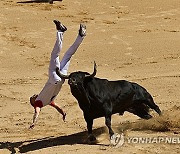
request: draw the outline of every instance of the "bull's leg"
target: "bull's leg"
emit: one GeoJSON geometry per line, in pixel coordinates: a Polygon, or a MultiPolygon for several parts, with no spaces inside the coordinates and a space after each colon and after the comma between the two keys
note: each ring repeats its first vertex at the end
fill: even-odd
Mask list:
{"type": "Polygon", "coordinates": [[[111,127],[111,119],[112,111],[112,107],[111,103],[104,103],[104,107],[103,105],[105,116],[105,123],[108,128],[110,137],[111,139],[111,137],[114,133],[111,127]]]}
{"type": "Polygon", "coordinates": [[[139,117],[145,119],[149,119],[153,117],[148,113],[149,111],[149,107],[147,106],[148,105],[140,101],[136,101],[134,104],[134,106],[131,106],[131,107],[127,109],[127,111],[136,115],[139,116],[139,117]]]}
{"type": "Polygon", "coordinates": [[[111,127],[111,113],[109,116],[105,116],[105,123],[109,130],[110,140],[111,145],[115,146],[116,144],[117,146],[117,138],[119,138],[118,135],[120,135],[116,133],[116,135],[114,132],[111,127]]]}
{"type": "Polygon", "coordinates": [[[92,142],[96,141],[96,137],[94,136],[92,132],[93,120],[92,120],[88,122],[87,121],[88,134],[88,139],[91,143],[92,142]]]}
{"type": "Polygon", "coordinates": [[[112,104],[110,103],[104,103],[104,107],[103,105],[105,116],[105,123],[108,128],[110,137],[110,141],[112,145],[116,145],[117,143],[116,142],[119,134],[115,133],[117,134],[115,134],[111,127],[111,123],[112,109],[112,104]]]}
{"type": "Polygon", "coordinates": [[[134,114],[140,117],[140,118],[147,119],[147,120],[153,117],[147,112],[142,110],[138,112],[131,112],[134,114]]]}
{"type": "Polygon", "coordinates": [[[90,118],[86,116],[84,116],[85,119],[87,124],[88,134],[88,141],[92,142],[96,141],[96,139],[94,135],[92,133],[93,119],[90,118]]]}
{"type": "Polygon", "coordinates": [[[110,137],[114,134],[114,132],[111,127],[111,115],[107,115],[109,116],[105,116],[105,123],[108,128],[110,137]]]}
{"type": "Polygon", "coordinates": [[[105,116],[105,123],[108,128],[110,137],[114,134],[114,133],[111,127],[111,122],[112,108],[112,104],[110,103],[104,103],[103,107],[105,116]]]}

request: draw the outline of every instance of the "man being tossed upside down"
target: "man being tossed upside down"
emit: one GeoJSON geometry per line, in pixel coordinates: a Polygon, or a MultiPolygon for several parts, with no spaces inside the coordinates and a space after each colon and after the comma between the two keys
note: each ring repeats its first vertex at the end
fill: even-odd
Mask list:
{"type": "Polygon", "coordinates": [[[57,35],[55,44],[51,54],[51,57],[49,67],[49,78],[41,92],[40,91],[39,95],[34,94],[34,95],[30,97],[30,102],[31,104],[34,108],[34,112],[33,121],[31,125],[30,126],[31,130],[34,127],[36,123],[42,107],[49,105],[53,107],[63,116],[63,119],[65,122],[66,114],[59,106],[59,105],[54,102],[54,100],[60,91],[63,84],[65,80],[60,78],[56,73],[56,68],[58,67],[62,74],[67,75],[71,57],[77,50],[86,35],[86,26],[82,24],[80,24],[80,28],[78,34],[78,35],[75,41],[71,46],[66,52],[63,57],[61,61],[60,62],[59,55],[62,48],[63,36],[64,33],[67,29],[62,23],[57,20],[52,21],[55,23],[57,31],[57,35]]]}

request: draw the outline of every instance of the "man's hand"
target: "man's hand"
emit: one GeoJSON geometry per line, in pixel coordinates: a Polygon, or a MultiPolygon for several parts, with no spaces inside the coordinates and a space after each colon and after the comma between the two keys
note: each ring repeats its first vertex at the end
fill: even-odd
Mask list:
{"type": "Polygon", "coordinates": [[[36,124],[32,123],[29,128],[29,129],[33,129],[35,125],[36,124]]]}
{"type": "Polygon", "coordinates": [[[63,116],[63,121],[65,122],[66,117],[66,113],[64,113],[63,116]]]}

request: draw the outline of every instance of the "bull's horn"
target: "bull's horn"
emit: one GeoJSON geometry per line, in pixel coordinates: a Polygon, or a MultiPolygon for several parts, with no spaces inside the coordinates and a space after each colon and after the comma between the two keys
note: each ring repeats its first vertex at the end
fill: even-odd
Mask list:
{"type": "Polygon", "coordinates": [[[95,60],[94,63],[94,70],[92,74],[90,75],[86,75],[86,77],[94,77],[96,75],[97,71],[97,66],[95,60]]]}
{"type": "Polygon", "coordinates": [[[65,75],[61,73],[58,67],[56,69],[56,73],[60,78],[65,79],[69,79],[69,75],[65,75]]]}

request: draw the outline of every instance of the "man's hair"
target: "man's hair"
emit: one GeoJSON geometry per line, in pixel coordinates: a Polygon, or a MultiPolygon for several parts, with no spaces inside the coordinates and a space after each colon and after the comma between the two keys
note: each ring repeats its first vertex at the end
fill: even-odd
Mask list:
{"type": "Polygon", "coordinates": [[[30,97],[30,103],[33,107],[34,105],[35,99],[39,96],[36,94],[34,94],[34,95],[30,97]]]}

